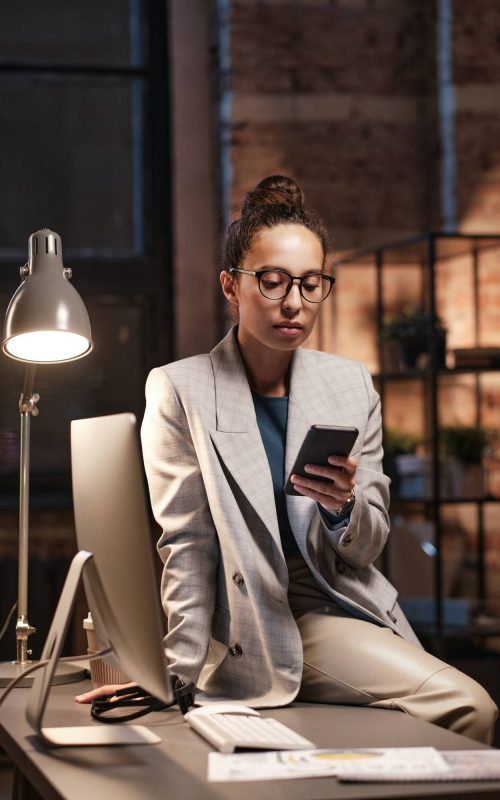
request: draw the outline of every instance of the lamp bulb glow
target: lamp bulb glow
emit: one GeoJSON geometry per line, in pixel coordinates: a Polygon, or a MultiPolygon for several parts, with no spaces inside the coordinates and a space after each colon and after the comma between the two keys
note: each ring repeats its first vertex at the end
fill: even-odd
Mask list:
{"type": "Polygon", "coordinates": [[[4,342],[4,350],[10,356],[20,360],[38,363],[49,363],[73,360],[83,356],[91,350],[91,343],[87,338],[81,335],[65,331],[38,331],[16,335],[4,342]]]}

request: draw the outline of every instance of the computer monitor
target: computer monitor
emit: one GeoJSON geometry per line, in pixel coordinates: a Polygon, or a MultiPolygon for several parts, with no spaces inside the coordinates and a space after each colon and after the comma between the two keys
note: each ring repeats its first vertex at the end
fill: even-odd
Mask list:
{"type": "Polygon", "coordinates": [[[145,496],[141,457],[134,415],[125,413],[72,421],[71,426],[71,449],[74,513],[79,552],[73,561],[41,658],[50,658],[50,663],[34,681],[27,708],[28,720],[47,743],[58,745],[121,743],[136,741],[157,741],[157,737],[141,726],[96,724],[81,728],[43,728],[42,718],[50,686],[50,679],[61,648],[82,574],[98,640],[113,651],[105,660],[154,696],[169,704],[173,699],[162,639],[161,611],[153,561],[149,518],[145,496]]]}

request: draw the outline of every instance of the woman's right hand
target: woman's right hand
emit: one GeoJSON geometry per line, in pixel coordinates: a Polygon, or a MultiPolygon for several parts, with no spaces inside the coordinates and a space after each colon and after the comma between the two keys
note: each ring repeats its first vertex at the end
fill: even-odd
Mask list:
{"type": "Polygon", "coordinates": [[[75,701],[78,703],[90,703],[95,699],[107,695],[114,695],[117,691],[128,687],[132,688],[138,686],[134,681],[126,684],[111,684],[102,686],[79,695],[75,696],[75,701]]]}

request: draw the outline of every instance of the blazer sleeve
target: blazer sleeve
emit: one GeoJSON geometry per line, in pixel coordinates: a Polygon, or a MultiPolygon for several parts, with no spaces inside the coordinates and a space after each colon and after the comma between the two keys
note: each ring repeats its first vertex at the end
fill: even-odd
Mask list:
{"type": "Polygon", "coordinates": [[[349,517],[341,522],[334,525],[321,514],[321,524],[328,540],[342,560],[355,568],[365,567],[374,562],[383,550],[389,533],[389,491],[390,479],[383,474],[382,461],[383,456],[381,407],[379,395],[374,388],[370,374],[366,367],[360,363],[363,382],[362,386],[367,395],[368,418],[358,459],[358,464],[355,476],[355,503],[349,517]]]}
{"type": "Polygon", "coordinates": [[[143,455],[153,513],[163,532],[158,542],[158,550],[164,564],[161,586],[162,604],[167,617],[166,654],[172,670],[187,682],[196,681],[206,659],[215,602],[216,577],[219,555],[218,541],[186,415],[178,395],[164,368],[157,368],[150,373],[146,385],[146,408],[141,430],[143,455]]]}

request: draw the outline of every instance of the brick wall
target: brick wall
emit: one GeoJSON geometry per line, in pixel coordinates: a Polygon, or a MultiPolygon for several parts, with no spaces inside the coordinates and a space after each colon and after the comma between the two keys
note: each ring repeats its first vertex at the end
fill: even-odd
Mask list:
{"type": "Polygon", "coordinates": [[[467,231],[497,232],[500,227],[500,5],[493,0],[478,0],[473,3],[462,0],[454,0],[453,45],[453,68],[456,97],[457,203],[460,228],[467,231]]]}
{"type": "MultiPolygon", "coordinates": [[[[266,174],[278,171],[290,174],[302,184],[311,203],[320,209],[333,232],[338,250],[385,242],[441,226],[439,156],[443,146],[437,101],[440,81],[436,54],[440,0],[417,3],[406,0],[228,0],[230,34],[228,90],[231,94],[226,156],[231,166],[230,206],[234,213],[244,193],[266,174]]],[[[496,0],[449,0],[452,12],[450,64],[454,105],[451,139],[446,146],[453,149],[454,177],[455,229],[471,232],[499,231],[500,225],[500,9],[496,0]]]]}
{"type": "Polygon", "coordinates": [[[310,202],[321,210],[334,235],[338,249],[387,241],[437,225],[435,209],[429,199],[435,170],[436,140],[434,89],[433,3],[416,4],[405,0],[375,0],[371,2],[251,2],[247,0],[232,0],[230,7],[230,89],[232,93],[230,158],[233,174],[231,197],[233,210],[239,206],[242,195],[264,175],[278,171],[290,174],[303,185],[310,202]]]}

